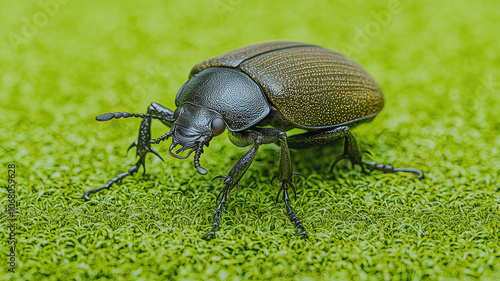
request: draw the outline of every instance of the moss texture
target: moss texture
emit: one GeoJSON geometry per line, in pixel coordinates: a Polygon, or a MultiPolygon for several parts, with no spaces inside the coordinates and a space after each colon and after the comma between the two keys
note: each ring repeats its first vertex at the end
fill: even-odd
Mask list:
{"type": "MultiPolygon", "coordinates": [[[[500,155],[500,76],[499,1],[315,1],[253,1],[231,0],[187,1],[41,1],[5,1],[0,11],[3,40],[0,49],[0,117],[1,185],[7,187],[7,164],[16,164],[17,197],[16,274],[8,273],[8,213],[7,188],[1,188],[0,244],[2,248],[0,279],[5,280],[151,280],[155,279],[204,280],[317,280],[464,280],[498,280],[500,276],[500,155]],[[210,175],[198,176],[191,161],[169,158],[166,144],[156,146],[167,162],[147,157],[148,174],[126,178],[121,185],[93,196],[91,202],[82,201],[84,191],[101,185],[134,163],[133,151],[126,155],[126,148],[137,136],[139,119],[99,123],[93,118],[100,113],[118,111],[143,112],[153,100],[174,109],[174,97],[194,64],[225,51],[256,42],[278,39],[305,41],[341,51],[363,65],[381,85],[386,99],[385,109],[374,121],[353,130],[362,149],[371,150],[374,161],[425,170],[427,179],[417,180],[414,175],[373,173],[367,175],[343,162],[330,174],[329,165],[341,151],[329,148],[292,152],[295,169],[307,178],[297,179],[298,199],[292,203],[310,233],[309,240],[297,239],[282,204],[274,201],[277,189],[269,183],[278,166],[278,146],[264,146],[224,211],[219,238],[208,242],[200,238],[209,230],[221,182],[209,182],[212,176],[225,174],[247,149],[232,146],[225,134],[213,141],[200,160],[210,175]]],[[[152,136],[160,136],[167,129],[155,122],[152,136]]]]}

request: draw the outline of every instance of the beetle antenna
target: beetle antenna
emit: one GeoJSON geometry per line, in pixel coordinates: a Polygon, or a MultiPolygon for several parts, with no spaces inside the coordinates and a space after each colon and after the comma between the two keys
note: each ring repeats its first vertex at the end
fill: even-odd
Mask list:
{"type": "Polygon", "coordinates": [[[156,139],[152,140],[150,140],[150,143],[153,144],[157,144],[161,142],[162,141],[167,140],[170,136],[171,138],[171,134],[172,133],[168,132],[167,133],[160,137],[156,139]]]}
{"type": "Polygon", "coordinates": [[[175,121],[163,116],[154,115],[150,114],[138,113],[118,112],[114,112],[116,113],[105,113],[100,115],[95,118],[98,121],[108,121],[114,118],[114,119],[127,118],[131,117],[140,118],[150,118],[159,120],[170,121],[170,122],[175,121]]]}
{"type": "Polygon", "coordinates": [[[208,174],[207,173],[207,171],[203,168],[200,165],[199,161],[200,157],[203,152],[203,144],[204,144],[203,140],[199,142],[194,158],[194,163],[197,170],[199,174],[204,175],[208,174]]]}

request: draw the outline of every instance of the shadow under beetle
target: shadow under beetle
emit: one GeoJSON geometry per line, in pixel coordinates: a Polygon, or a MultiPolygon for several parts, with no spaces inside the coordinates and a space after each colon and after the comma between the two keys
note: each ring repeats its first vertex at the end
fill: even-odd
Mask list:
{"type": "Polygon", "coordinates": [[[220,135],[228,127],[231,142],[239,147],[252,146],[250,150],[240,158],[227,175],[215,177],[222,178],[224,186],[219,194],[220,200],[215,213],[211,229],[203,238],[213,239],[221,218],[222,208],[229,196],[231,190],[236,186],[253,161],[261,144],[277,143],[281,147],[279,169],[271,182],[277,178],[281,184],[277,198],[282,194],[288,217],[295,227],[299,236],[308,236],[305,228],[290,205],[289,188],[297,195],[291,176],[298,173],[293,171],[289,148],[308,148],[329,143],[340,138],[344,138],[344,152],[333,163],[332,168],[339,160],[348,159],[354,164],[372,170],[380,170],[384,172],[409,172],[418,174],[418,178],[424,178],[421,171],[408,168],[395,168],[391,166],[362,161],[362,154],[350,129],[355,125],[372,120],[383,109],[384,101],[380,87],[364,69],[352,60],[336,52],[310,44],[288,41],[274,41],[255,44],[237,49],[204,61],[194,66],[187,81],[178,92],[175,103],[177,108],[173,111],[157,103],[151,103],[146,114],[119,112],[102,114],[95,118],[99,121],[132,117],[142,118],[138,139],[129,148],[136,147],[139,160],[129,170],[108,181],[104,186],[87,191],[83,198],[89,200],[89,195],[110,187],[124,178],[137,172],[141,164],[145,168],[145,156],[150,152],[162,158],[151,146],[172,137],[169,154],[177,159],[186,159],[194,152],[194,165],[200,174],[204,175],[208,172],[200,166],[200,156],[213,137],[220,135]],[[156,119],[172,129],[158,139],[151,139],[151,119],[156,119]],[[306,133],[288,136],[286,131],[295,128],[306,129],[306,133]],[[182,151],[189,151],[182,157],[182,151]]]}

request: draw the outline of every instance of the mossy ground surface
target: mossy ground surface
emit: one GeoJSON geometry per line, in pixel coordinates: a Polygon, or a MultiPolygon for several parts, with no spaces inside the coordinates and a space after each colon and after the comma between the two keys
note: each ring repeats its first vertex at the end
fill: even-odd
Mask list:
{"type": "MultiPolygon", "coordinates": [[[[206,280],[290,280],[449,280],[500,279],[500,156],[500,108],[499,1],[258,1],[221,0],[195,1],[64,1],[5,1],[0,9],[2,42],[0,48],[1,184],[7,186],[7,164],[16,164],[17,197],[16,274],[8,273],[7,188],[2,188],[0,280],[49,280],[151,280],[155,279],[206,280]],[[422,169],[427,175],[423,181],[410,174],[363,173],[342,161],[331,174],[328,167],[341,151],[328,148],[293,152],[294,168],[307,179],[297,179],[298,199],[292,203],[311,235],[307,241],[296,237],[282,204],[274,201],[278,189],[269,182],[278,169],[278,146],[263,147],[224,211],[218,238],[207,242],[201,238],[209,229],[221,183],[208,180],[226,172],[248,148],[231,146],[226,134],[213,140],[200,161],[210,175],[198,176],[191,161],[169,158],[166,143],[156,146],[167,162],[147,157],[148,174],[126,178],[121,185],[93,196],[91,202],[83,202],[82,195],[87,189],[98,187],[134,163],[133,151],[126,155],[126,148],[137,136],[139,119],[99,123],[93,119],[99,113],[118,111],[143,112],[153,100],[173,109],[177,90],[185,81],[192,66],[202,60],[246,44],[281,39],[305,41],[344,52],[365,67],[381,85],[386,99],[385,108],[374,121],[353,130],[362,149],[371,150],[374,161],[422,169]]],[[[161,136],[167,128],[155,122],[152,136],[161,136]]]]}

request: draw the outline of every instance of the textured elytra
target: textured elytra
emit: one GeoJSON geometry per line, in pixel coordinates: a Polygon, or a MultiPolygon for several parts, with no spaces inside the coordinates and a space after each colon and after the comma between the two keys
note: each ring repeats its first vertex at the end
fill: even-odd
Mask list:
{"type": "Polygon", "coordinates": [[[352,60],[338,53],[322,48],[314,47],[301,47],[284,49],[262,54],[249,59],[240,64],[239,68],[249,75],[260,84],[270,101],[289,121],[306,128],[316,128],[329,127],[370,118],[382,110],[384,103],[383,96],[379,86],[365,70],[352,60]]]}
{"type": "Polygon", "coordinates": [[[346,124],[374,117],[383,107],[384,102],[382,93],[379,86],[369,74],[354,61],[336,52],[316,46],[304,43],[288,41],[273,41],[255,44],[234,50],[197,64],[191,72],[190,77],[202,70],[212,67],[230,67],[237,68],[248,74],[264,91],[268,99],[283,115],[286,119],[300,127],[307,128],[316,128],[333,127],[340,124],[346,124]]]}
{"type": "Polygon", "coordinates": [[[190,73],[189,78],[193,76],[197,73],[205,69],[212,67],[236,67],[246,60],[250,58],[267,52],[274,51],[285,48],[304,46],[313,46],[310,44],[300,42],[290,41],[270,41],[266,42],[258,43],[236,49],[217,56],[206,60],[201,62],[194,66],[190,73]]]}

